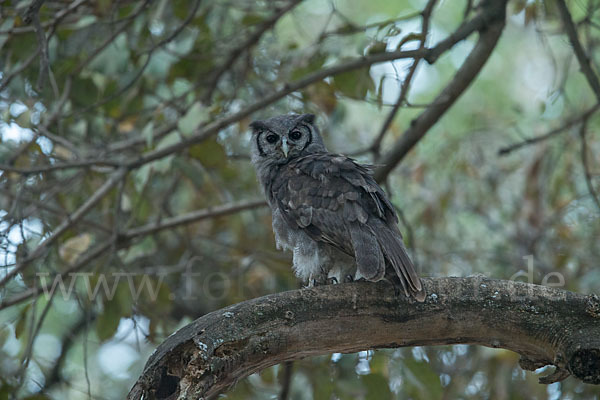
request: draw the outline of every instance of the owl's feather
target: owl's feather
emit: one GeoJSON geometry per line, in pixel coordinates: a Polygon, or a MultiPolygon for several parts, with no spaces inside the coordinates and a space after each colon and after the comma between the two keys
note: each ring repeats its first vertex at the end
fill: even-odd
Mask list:
{"type": "Polygon", "coordinates": [[[423,301],[425,294],[418,276],[403,244],[401,235],[397,227],[397,216],[393,207],[382,190],[372,177],[370,167],[359,164],[346,156],[327,153],[310,154],[297,157],[278,167],[278,172],[268,186],[268,196],[271,204],[279,209],[282,216],[289,225],[305,232],[316,242],[330,245],[355,258],[359,274],[368,280],[377,281],[382,279],[386,271],[386,265],[391,265],[407,294],[412,294],[418,301],[423,301]]]}

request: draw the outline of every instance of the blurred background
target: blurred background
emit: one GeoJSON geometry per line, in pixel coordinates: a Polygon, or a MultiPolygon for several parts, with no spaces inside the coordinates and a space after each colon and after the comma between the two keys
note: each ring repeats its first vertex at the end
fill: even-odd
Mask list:
{"type": "MultiPolygon", "coordinates": [[[[276,251],[269,210],[265,207],[249,158],[249,121],[289,112],[314,112],[329,149],[375,165],[386,157],[414,119],[429,107],[454,76],[477,41],[477,33],[454,43],[432,64],[417,58],[393,59],[349,69],[350,61],[436,45],[481,12],[475,1],[353,0],[257,1],[105,0],[3,1],[0,9],[0,399],[124,399],[154,348],[174,331],[206,313],[250,298],[302,287],[291,271],[291,254],[276,251]]],[[[579,65],[555,0],[510,0],[507,7],[506,26],[486,65],[459,99],[382,181],[401,217],[400,229],[423,276],[466,276],[474,274],[548,284],[587,294],[600,289],[600,201],[600,150],[598,98],[579,65]]],[[[242,380],[221,398],[246,399],[599,399],[600,389],[573,379],[540,386],[537,373],[521,370],[515,353],[503,350],[459,345],[326,355],[276,366],[242,380]]],[[[599,65],[600,3],[595,0],[566,1],[574,28],[593,69],[599,65]]]]}

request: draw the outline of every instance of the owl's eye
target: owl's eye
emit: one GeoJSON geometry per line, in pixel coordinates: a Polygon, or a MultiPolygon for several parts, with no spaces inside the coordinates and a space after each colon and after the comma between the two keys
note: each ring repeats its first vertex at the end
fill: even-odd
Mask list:
{"type": "Polygon", "coordinates": [[[295,140],[297,140],[301,138],[302,134],[300,131],[296,130],[293,130],[289,135],[290,139],[295,140]]]}
{"type": "Polygon", "coordinates": [[[279,137],[277,135],[273,134],[269,134],[266,138],[267,142],[271,143],[271,144],[276,142],[277,141],[279,137]]]}

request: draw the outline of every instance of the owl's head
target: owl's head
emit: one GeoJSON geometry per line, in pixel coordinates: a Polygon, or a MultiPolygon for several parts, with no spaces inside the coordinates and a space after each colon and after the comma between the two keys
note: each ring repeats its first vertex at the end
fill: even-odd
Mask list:
{"type": "Polygon", "coordinates": [[[314,124],[315,115],[311,114],[287,114],[270,118],[266,120],[258,120],[251,123],[250,126],[253,131],[253,152],[252,157],[255,162],[259,162],[263,160],[273,161],[277,163],[285,163],[296,157],[308,154],[327,151],[317,128],[314,124]]]}

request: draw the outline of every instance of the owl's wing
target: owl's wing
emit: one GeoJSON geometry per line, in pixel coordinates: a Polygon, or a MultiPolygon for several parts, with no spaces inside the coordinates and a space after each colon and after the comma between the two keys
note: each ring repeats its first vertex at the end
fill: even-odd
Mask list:
{"type": "Polygon", "coordinates": [[[359,271],[366,279],[374,281],[380,280],[385,275],[386,261],[392,266],[406,291],[418,299],[424,298],[421,282],[407,253],[397,226],[397,216],[393,207],[382,190],[371,175],[371,167],[359,164],[345,156],[326,153],[318,153],[296,158],[282,168],[271,188],[272,198],[289,224],[301,228],[315,241],[329,244],[354,257],[359,271]]]}

